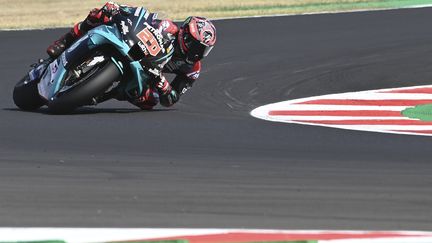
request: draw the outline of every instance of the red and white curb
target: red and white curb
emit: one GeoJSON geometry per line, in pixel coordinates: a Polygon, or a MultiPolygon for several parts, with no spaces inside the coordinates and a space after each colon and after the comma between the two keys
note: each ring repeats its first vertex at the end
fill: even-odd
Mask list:
{"type": "Polygon", "coordinates": [[[406,117],[402,115],[402,111],[408,108],[420,105],[432,104],[432,85],[402,88],[398,88],[333,94],[293,100],[270,104],[256,108],[250,113],[254,117],[270,121],[311,125],[322,126],[345,129],[367,131],[390,133],[422,135],[432,136],[432,121],[423,121],[406,117]]]}
{"type": "Polygon", "coordinates": [[[309,231],[265,230],[217,229],[127,229],[105,228],[95,228],[91,229],[85,228],[0,228],[0,242],[24,242],[29,243],[33,242],[42,243],[48,242],[63,243],[115,243],[136,242],[142,243],[149,242],[170,242],[193,243],[215,243],[274,242],[286,242],[323,243],[327,242],[332,243],[364,243],[368,242],[377,243],[432,243],[432,232],[410,231],[309,231]]]}

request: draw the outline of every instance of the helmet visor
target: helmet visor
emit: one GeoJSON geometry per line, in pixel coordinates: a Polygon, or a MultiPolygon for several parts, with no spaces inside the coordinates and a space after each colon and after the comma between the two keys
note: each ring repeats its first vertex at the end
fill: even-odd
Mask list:
{"type": "Polygon", "coordinates": [[[191,61],[196,61],[200,60],[204,57],[205,57],[209,54],[213,47],[214,46],[208,46],[204,44],[192,37],[189,33],[185,33],[184,38],[184,44],[187,49],[187,58],[191,61]]]}

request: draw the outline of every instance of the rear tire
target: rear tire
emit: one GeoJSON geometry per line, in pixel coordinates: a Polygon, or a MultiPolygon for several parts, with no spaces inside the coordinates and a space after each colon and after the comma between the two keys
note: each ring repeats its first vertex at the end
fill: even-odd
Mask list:
{"type": "Polygon", "coordinates": [[[45,104],[44,98],[40,97],[38,90],[37,82],[32,81],[31,83],[29,80],[29,76],[27,75],[17,83],[14,88],[13,93],[13,100],[16,106],[23,110],[30,111],[36,110],[45,104]]]}
{"type": "Polygon", "coordinates": [[[103,66],[95,67],[100,69],[95,72],[90,72],[89,76],[85,76],[80,79],[84,81],[69,90],[63,92],[59,96],[48,102],[48,107],[50,112],[56,114],[63,114],[72,112],[75,109],[80,106],[83,106],[91,102],[92,98],[96,97],[101,94],[108,89],[113,82],[119,80],[121,74],[118,68],[112,61],[108,61],[103,66]]]}

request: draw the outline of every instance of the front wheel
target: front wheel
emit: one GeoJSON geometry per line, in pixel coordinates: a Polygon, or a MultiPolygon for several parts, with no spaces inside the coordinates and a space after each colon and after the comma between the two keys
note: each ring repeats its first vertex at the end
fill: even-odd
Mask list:
{"type": "Polygon", "coordinates": [[[48,102],[48,108],[51,113],[60,114],[68,113],[79,107],[90,103],[93,98],[99,96],[104,92],[115,82],[119,80],[121,74],[117,66],[111,61],[109,61],[101,65],[97,66],[80,78],[79,84],[71,86],[71,88],[62,91],[53,99],[48,102]]]}
{"type": "Polygon", "coordinates": [[[45,104],[44,98],[40,97],[38,90],[37,82],[31,81],[28,75],[27,75],[17,83],[14,88],[13,93],[13,100],[16,106],[23,110],[30,111],[36,110],[45,104]]]}

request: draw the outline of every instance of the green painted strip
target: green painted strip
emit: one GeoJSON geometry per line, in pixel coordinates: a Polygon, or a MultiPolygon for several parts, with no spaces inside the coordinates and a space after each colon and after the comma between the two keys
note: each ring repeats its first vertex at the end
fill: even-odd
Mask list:
{"type": "Polygon", "coordinates": [[[408,108],[402,111],[401,114],[406,117],[414,119],[419,119],[423,121],[432,121],[432,104],[429,104],[425,105],[421,105],[414,107],[408,108]]]}
{"type": "Polygon", "coordinates": [[[347,2],[341,1],[336,3],[328,2],[323,2],[319,3],[315,2],[309,3],[291,4],[293,3],[281,4],[275,4],[269,3],[264,5],[260,5],[232,6],[226,6],[207,8],[200,8],[196,10],[207,12],[226,12],[224,13],[243,11],[268,11],[273,10],[285,12],[296,12],[300,13],[315,12],[338,11],[352,10],[369,9],[401,8],[422,5],[427,5],[432,4],[432,0],[363,0],[365,1],[353,2],[347,2]]]}

